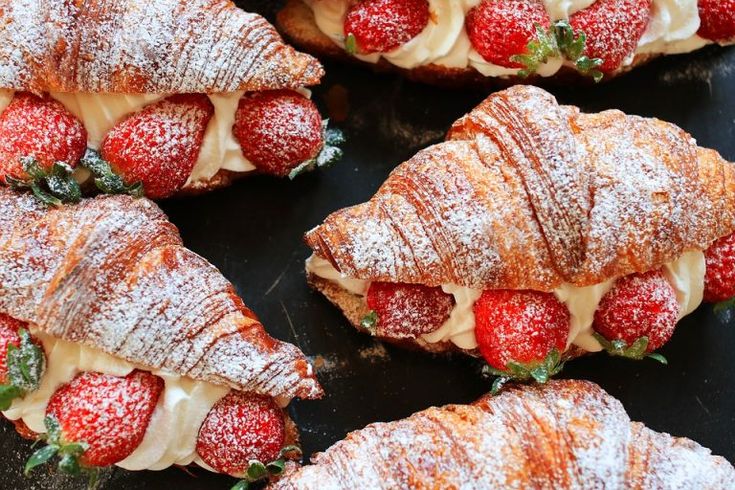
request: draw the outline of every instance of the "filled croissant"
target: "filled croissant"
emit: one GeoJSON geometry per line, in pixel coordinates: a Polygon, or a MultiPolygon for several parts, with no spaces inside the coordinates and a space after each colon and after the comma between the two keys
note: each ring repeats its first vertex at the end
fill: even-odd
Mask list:
{"type": "Polygon", "coordinates": [[[735,5],[729,0],[586,0],[573,2],[560,0],[290,0],[278,14],[278,24],[282,31],[297,44],[312,52],[338,58],[351,59],[383,69],[399,71],[416,80],[447,85],[465,85],[500,81],[511,83],[533,75],[537,79],[552,77],[566,82],[587,75],[597,80],[614,77],[658,56],[692,51],[713,43],[724,45],[735,42],[735,5]]]}
{"type": "Polygon", "coordinates": [[[29,469],[59,454],[62,470],[71,472],[114,464],[130,470],[154,469],[195,463],[208,469],[238,476],[244,474],[255,460],[265,463],[279,460],[298,435],[283,409],[293,397],[316,399],[323,393],[306,358],[297,347],[271,338],[231,285],[210,263],[184,247],[177,231],[152,201],[124,196],[103,196],[55,209],[38,202],[31,195],[0,188],[0,326],[0,371],[0,411],[30,438],[41,434],[48,444],[29,463],[29,469]]]}
{"type": "Polygon", "coordinates": [[[532,489],[664,489],[731,489],[735,478],[735,470],[730,463],[693,441],[650,430],[641,423],[631,422],[621,403],[591,382],[566,380],[507,390],[496,396],[486,396],[470,405],[452,405],[430,408],[399,421],[372,424],[351,434],[311,460],[315,464],[304,467],[273,485],[272,489],[391,489],[395,488],[532,489]]]}
{"type": "Polygon", "coordinates": [[[542,380],[555,372],[565,357],[602,350],[638,359],[661,347],[671,336],[677,321],[704,301],[721,302],[735,295],[735,167],[712,150],[700,148],[688,133],[664,121],[626,115],[616,110],[584,115],[576,107],[559,105],[551,94],[533,86],[517,86],[492,95],[452,127],[445,142],[428,148],[395,169],[370,202],[337,211],[305,236],[313,252],[306,265],[308,281],[341,309],[355,326],[387,340],[415,345],[431,351],[459,350],[482,355],[496,374],[542,380]]]}
{"type": "Polygon", "coordinates": [[[317,84],[324,72],[318,61],[285,45],[275,30],[263,17],[242,11],[228,0],[163,1],[61,0],[1,0],[0,11],[0,183],[32,188],[46,202],[77,201],[81,193],[78,182],[106,193],[128,193],[158,199],[177,194],[204,191],[229,184],[233,179],[255,172],[284,176],[327,163],[340,152],[331,145],[341,136],[327,129],[306,87],[317,84]]]}

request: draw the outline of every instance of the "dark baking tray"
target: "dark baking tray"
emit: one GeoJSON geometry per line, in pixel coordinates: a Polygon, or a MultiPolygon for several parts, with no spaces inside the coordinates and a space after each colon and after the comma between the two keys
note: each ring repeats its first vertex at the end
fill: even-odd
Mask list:
{"type": "MultiPolygon", "coordinates": [[[[489,389],[490,383],[479,375],[480,362],[462,357],[436,357],[382,345],[356,332],[326,300],[306,287],[302,263],[310,252],[301,240],[302,233],[336,209],[367,200],[395,166],[426,145],[440,141],[449,125],[483,99],[485,92],[448,91],[407,82],[396,76],[376,74],[359,68],[326,63],[328,74],[313,96],[326,112],[326,100],[336,100],[335,93],[346,91],[349,104],[348,118],[339,124],[349,137],[341,164],[291,181],[262,177],[249,178],[227,189],[195,198],[169,201],[160,204],[180,230],[187,246],[213,262],[233,283],[273,336],[297,344],[321,366],[318,375],[328,395],[321,401],[294,401],[290,411],[301,428],[303,447],[307,454],[324,449],[350,432],[372,422],[399,419],[431,405],[469,402],[489,389]]],[[[660,431],[690,437],[735,463],[735,365],[732,354],[735,343],[735,318],[703,306],[680,322],[672,341],[662,349],[670,364],[666,367],[652,361],[635,362],[598,355],[568,363],[562,376],[593,380],[622,401],[632,418],[660,431]]],[[[589,111],[617,108],[632,114],[660,117],[684,127],[704,146],[718,149],[728,160],[735,161],[735,49],[710,48],[694,54],[660,59],[619,79],[595,87],[551,89],[563,103],[573,103],[589,111]]],[[[41,469],[31,480],[22,476],[23,463],[31,452],[30,444],[16,435],[10,423],[0,423],[0,488],[37,489],[84,489],[84,483],[41,469]]],[[[166,471],[130,473],[117,468],[105,474],[105,489],[175,488],[179,489],[228,488],[235,480],[192,467],[188,473],[174,467],[166,471]]],[[[269,2],[246,2],[250,8],[271,15],[269,2]]]]}

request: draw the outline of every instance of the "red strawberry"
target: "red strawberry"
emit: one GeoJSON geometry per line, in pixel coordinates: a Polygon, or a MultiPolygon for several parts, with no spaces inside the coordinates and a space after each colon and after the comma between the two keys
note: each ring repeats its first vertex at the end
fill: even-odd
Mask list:
{"type": "Polygon", "coordinates": [[[27,328],[26,324],[11,317],[5,314],[0,313],[0,383],[6,383],[8,373],[7,358],[8,346],[12,345],[16,347],[20,347],[21,339],[19,333],[19,328],[27,328]]]}
{"type": "MultiPolygon", "coordinates": [[[[595,313],[593,325],[594,330],[608,341],[623,341],[625,345],[622,350],[631,346],[642,337],[648,337],[648,342],[644,352],[651,352],[663,346],[672,336],[677,322],[680,309],[675,292],[660,270],[638,274],[632,274],[617,280],[612,289],[604,295],[595,313]]],[[[641,358],[644,353],[641,348],[641,352],[634,351],[629,357],[641,358]]],[[[616,354],[628,355],[617,348],[616,354]]]]}
{"type": "Polygon", "coordinates": [[[37,390],[45,370],[46,362],[44,352],[38,341],[30,335],[27,329],[27,324],[0,312],[0,410],[7,410],[15,398],[22,398],[25,394],[37,390]]]}
{"type": "Polygon", "coordinates": [[[469,11],[466,18],[466,29],[472,44],[476,51],[487,61],[494,64],[510,68],[523,68],[522,64],[509,60],[512,56],[527,53],[527,45],[536,35],[535,23],[545,28],[549,28],[551,21],[542,1],[536,0],[485,0],[469,11]]]}
{"type": "Polygon", "coordinates": [[[440,287],[431,287],[415,284],[380,282],[372,282],[367,292],[367,306],[375,313],[374,325],[366,325],[364,320],[363,325],[367,327],[376,327],[379,333],[394,337],[414,337],[435,331],[448,319],[455,304],[453,296],[444,292],[440,287]]]}
{"type": "Polygon", "coordinates": [[[590,6],[572,15],[569,21],[575,32],[582,31],[586,36],[586,47],[585,54],[591,58],[601,58],[603,62],[599,69],[607,73],[615,71],[622,63],[624,59],[633,53],[649,22],[651,11],[652,0],[597,0],[590,6]]]}
{"type": "Polygon", "coordinates": [[[6,176],[24,180],[27,176],[20,161],[21,157],[34,157],[38,162],[41,169],[48,170],[57,162],[63,162],[74,168],[85,152],[87,140],[87,134],[83,124],[60,103],[49,97],[41,97],[25,92],[18,92],[0,116],[0,182],[5,182],[6,176]]]}
{"type": "MultiPolygon", "coordinates": [[[[164,387],[162,379],[148,372],[135,370],[123,378],[94,372],[85,372],[78,375],[70,382],[62,386],[52,395],[46,408],[47,442],[62,455],[67,455],[67,447],[83,443],[88,446],[74,455],[83,467],[99,467],[111,465],[122,460],[132,453],[142,441],[159,397],[164,387]]],[[[51,459],[53,452],[46,459],[51,459]]],[[[65,463],[63,456],[61,463],[65,463]]]]}
{"type": "Polygon", "coordinates": [[[422,32],[430,20],[429,4],[427,0],[365,0],[357,3],[350,8],[345,18],[344,25],[344,33],[347,38],[354,35],[357,51],[366,54],[376,52],[387,52],[399,47],[412,39],[422,32]]]}
{"type": "Polygon", "coordinates": [[[266,464],[278,458],[285,441],[285,424],[283,412],[270,397],[251,393],[233,391],[218,401],[210,411],[199,429],[196,447],[197,454],[209,465],[217,471],[235,476],[241,476],[246,472],[252,461],[259,461],[266,464]]]}
{"type": "Polygon", "coordinates": [[[168,197],[181,188],[186,182],[197,160],[208,123],[214,113],[214,108],[207,96],[200,94],[184,94],[170,97],[156,103],[146,106],[143,110],[128,117],[113,127],[106,136],[100,148],[101,157],[109,163],[113,170],[122,177],[126,184],[142,183],[147,197],[157,199],[168,197]]]}
{"type": "Polygon", "coordinates": [[[701,24],[698,33],[701,37],[715,41],[723,42],[735,40],[735,0],[698,0],[698,7],[701,24]]]}
{"type": "Polygon", "coordinates": [[[295,92],[287,90],[248,93],[241,99],[236,113],[233,133],[241,146],[244,156],[263,172],[279,176],[285,176],[298,165],[317,156],[323,145],[322,120],[317,108],[311,100],[295,92]]]}
{"type": "Polygon", "coordinates": [[[531,377],[542,382],[558,371],[559,354],[565,349],[570,326],[570,315],[566,306],[550,293],[526,290],[485,290],[473,306],[476,326],[475,332],[480,352],[491,367],[499,371],[508,371],[508,376],[531,377]]]}
{"type": "Polygon", "coordinates": [[[705,261],[706,265],[704,291],[704,301],[715,303],[723,301],[735,296],[735,233],[716,240],[705,252],[705,261]]]}

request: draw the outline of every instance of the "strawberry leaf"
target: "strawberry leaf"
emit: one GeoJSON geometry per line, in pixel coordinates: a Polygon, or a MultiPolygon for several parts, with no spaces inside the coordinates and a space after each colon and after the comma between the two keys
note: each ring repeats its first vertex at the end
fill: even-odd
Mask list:
{"type": "Polygon", "coordinates": [[[357,42],[353,33],[348,33],[345,39],[345,50],[350,56],[354,56],[357,52],[357,42]]]}
{"type": "Polygon", "coordinates": [[[650,353],[645,356],[659,362],[664,365],[668,365],[668,361],[666,357],[661,354],[657,353],[653,352],[655,353],[650,353]]]}
{"type": "Polygon", "coordinates": [[[366,330],[372,335],[376,335],[377,332],[378,316],[376,312],[371,310],[368,314],[363,317],[360,323],[361,327],[366,330]]]}
{"type": "Polygon", "coordinates": [[[342,131],[336,128],[328,128],[329,119],[322,120],[322,130],[324,143],[320,151],[317,156],[300,164],[289,173],[288,177],[292,180],[299,175],[317,168],[327,168],[341,159],[343,155],[343,150],[338,146],[347,141],[342,131]]]}
{"type": "Polygon", "coordinates": [[[526,78],[531,75],[536,73],[540,65],[547,62],[549,58],[559,56],[560,52],[552,30],[546,30],[539,24],[535,22],[536,37],[527,43],[525,54],[515,55],[510,58],[510,61],[521,64],[525,67],[516,74],[522,78],[526,78]]]}
{"type": "Polygon", "coordinates": [[[603,348],[610,355],[623,357],[636,360],[641,360],[647,357],[653,359],[665,365],[669,363],[663,355],[656,353],[648,353],[647,351],[649,340],[647,336],[643,336],[637,339],[629,346],[622,340],[618,339],[611,341],[607,339],[595,331],[593,335],[603,348]]]}
{"type": "Polygon", "coordinates": [[[31,471],[35,468],[46,463],[57,454],[60,446],[54,445],[47,445],[33,453],[26,463],[24,470],[24,473],[27,477],[31,471]]]}
{"type": "Polygon", "coordinates": [[[30,333],[24,329],[19,329],[19,335],[21,340],[19,348],[11,344],[8,347],[7,359],[8,377],[11,384],[22,390],[23,394],[37,390],[40,384],[41,379],[45,371],[46,362],[43,349],[34,343],[31,338],[30,333]]]}
{"type": "Polygon", "coordinates": [[[713,310],[717,313],[719,313],[727,310],[731,308],[735,307],[735,297],[726,300],[718,303],[714,305],[713,310]]]}
{"type": "Polygon", "coordinates": [[[23,396],[23,392],[17,387],[13,385],[6,384],[4,385],[0,385],[0,412],[9,409],[12,404],[13,400],[23,396]]]}
{"type": "Polygon", "coordinates": [[[125,183],[121,176],[115,174],[108,162],[103,159],[97,151],[88,148],[80,162],[80,166],[88,169],[93,176],[96,187],[105,194],[127,194],[136,197],[142,197],[144,194],[144,189],[141,182],[137,182],[129,185],[125,183]]]}
{"type": "Polygon", "coordinates": [[[17,190],[30,190],[38,200],[49,206],[57,207],[66,202],[77,203],[81,198],[81,190],[73,175],[73,169],[64,162],[56,162],[49,171],[44,170],[35,158],[30,156],[25,156],[20,159],[25,173],[29,176],[24,180],[6,176],[6,180],[11,187],[17,190]]]}
{"type": "Polygon", "coordinates": [[[285,462],[282,458],[269,463],[266,465],[268,473],[273,476],[280,476],[285,469],[285,462]]]}
{"type": "Polygon", "coordinates": [[[561,20],[554,23],[552,27],[560,53],[575,64],[575,68],[583,75],[591,76],[596,83],[601,81],[604,75],[598,68],[603,64],[603,60],[598,58],[590,58],[584,55],[586,48],[586,36],[584,32],[580,31],[575,32],[570,24],[566,21],[561,20]]]}
{"type": "Polygon", "coordinates": [[[240,480],[230,489],[233,490],[246,490],[250,487],[249,482],[248,482],[244,480],[240,480]]]}
{"type": "Polygon", "coordinates": [[[495,394],[499,393],[502,388],[510,379],[510,378],[503,376],[499,377],[497,377],[494,381],[492,385],[491,392],[492,395],[497,395],[495,394]]]}
{"type": "Polygon", "coordinates": [[[256,461],[251,461],[247,470],[247,478],[251,481],[257,481],[265,477],[268,473],[265,464],[259,461],[255,460],[256,461]]]}

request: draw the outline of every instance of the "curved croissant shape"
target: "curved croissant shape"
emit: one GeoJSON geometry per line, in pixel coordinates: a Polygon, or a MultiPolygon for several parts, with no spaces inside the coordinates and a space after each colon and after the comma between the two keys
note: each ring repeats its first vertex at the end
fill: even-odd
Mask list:
{"type": "Polygon", "coordinates": [[[55,209],[37,203],[31,195],[0,189],[0,214],[4,218],[0,231],[0,311],[35,326],[45,333],[64,340],[80,343],[152,369],[162,369],[198,380],[277,397],[316,398],[322,391],[307,360],[295,346],[272,339],[254,315],[237,295],[232,285],[207,261],[184,247],[176,229],[156,205],[147,200],[120,196],[102,197],[55,209]]]}
{"type": "Polygon", "coordinates": [[[245,12],[227,0],[164,0],[153,2],[130,0],[3,0],[0,5],[0,88],[38,92],[174,93],[196,92],[201,93],[231,92],[238,90],[254,91],[276,88],[297,88],[318,83],[323,71],[318,61],[285,45],[273,27],[261,16],[245,12]]]}
{"type": "Polygon", "coordinates": [[[568,489],[605,488],[612,489],[675,488],[721,489],[730,487],[735,479],[735,470],[724,458],[717,456],[693,441],[650,430],[640,423],[631,422],[621,403],[593,383],[582,381],[552,381],[548,385],[507,389],[497,396],[486,396],[471,405],[453,405],[425,410],[401,421],[372,424],[354,433],[313,458],[313,465],[304,467],[271,487],[280,490],[290,489],[411,488],[484,488],[568,489]]]}
{"type": "Polygon", "coordinates": [[[689,249],[705,249],[712,241],[735,231],[735,167],[711,150],[699,148],[692,137],[676,126],[659,120],[626,115],[616,110],[584,115],[575,107],[558,105],[553,96],[538,88],[520,85],[493,95],[453,125],[445,142],[428,148],[397,168],[369,202],[336,212],[305,236],[316,255],[328,260],[344,276],[370,280],[418,283],[434,286],[449,283],[475,288],[551,290],[564,282],[579,286],[594,284],[613,277],[649,270],[674,259],[689,249]]]}

